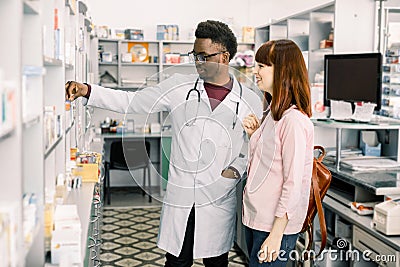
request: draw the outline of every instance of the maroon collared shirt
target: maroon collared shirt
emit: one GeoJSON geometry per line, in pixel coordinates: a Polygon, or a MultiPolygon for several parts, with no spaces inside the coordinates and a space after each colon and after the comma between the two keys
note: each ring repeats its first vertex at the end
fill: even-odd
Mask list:
{"type": "Polygon", "coordinates": [[[231,80],[227,83],[221,86],[212,84],[205,82],[204,85],[206,91],[209,99],[212,111],[222,102],[229,93],[231,90],[233,86],[233,79],[229,79],[231,80]]]}

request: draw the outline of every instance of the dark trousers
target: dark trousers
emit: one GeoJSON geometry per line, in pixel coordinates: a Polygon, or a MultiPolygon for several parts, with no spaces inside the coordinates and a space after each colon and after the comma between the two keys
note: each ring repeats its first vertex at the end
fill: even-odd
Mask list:
{"type": "Polygon", "coordinates": [[[265,240],[269,236],[269,232],[265,232],[249,228],[245,226],[245,232],[246,242],[248,250],[249,256],[249,267],[264,267],[269,266],[278,267],[285,267],[287,264],[287,262],[294,253],[290,254],[292,250],[294,250],[297,240],[298,234],[287,235],[283,235],[279,255],[277,259],[273,262],[265,263],[260,264],[258,259],[257,254],[265,240]]]}
{"type": "MultiPolygon", "coordinates": [[[[189,215],[186,227],[185,235],[183,244],[182,249],[178,257],[176,257],[170,253],[166,253],[166,258],[165,267],[185,267],[192,266],[193,262],[193,251],[194,241],[195,219],[195,215],[194,208],[193,206],[189,215]]],[[[215,257],[208,258],[204,258],[203,262],[206,267],[228,267],[228,252],[223,254],[215,257]]]]}

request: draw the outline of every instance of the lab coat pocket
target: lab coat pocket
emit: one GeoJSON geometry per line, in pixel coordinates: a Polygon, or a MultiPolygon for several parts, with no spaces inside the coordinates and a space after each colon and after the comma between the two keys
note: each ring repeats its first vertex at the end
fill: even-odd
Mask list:
{"type": "Polygon", "coordinates": [[[218,179],[216,185],[219,189],[219,193],[215,199],[214,204],[214,205],[219,207],[228,211],[230,211],[236,207],[236,187],[240,179],[228,178],[224,177],[221,175],[218,179]]]}

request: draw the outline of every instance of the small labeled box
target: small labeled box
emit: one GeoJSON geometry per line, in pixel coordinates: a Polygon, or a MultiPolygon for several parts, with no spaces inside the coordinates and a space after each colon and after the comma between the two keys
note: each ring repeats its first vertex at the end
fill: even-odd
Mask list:
{"type": "Polygon", "coordinates": [[[78,162],[76,165],[79,167],[72,173],[76,176],[81,176],[82,178],[82,182],[98,182],[99,176],[99,164],[101,161],[101,154],[97,153],[95,153],[95,162],[78,162]]]}
{"type": "Polygon", "coordinates": [[[320,42],[320,49],[328,48],[333,47],[333,41],[331,40],[323,40],[321,41],[320,42]]]}
{"type": "Polygon", "coordinates": [[[243,26],[245,27],[242,27],[242,41],[245,42],[251,43],[255,41],[255,31],[254,27],[247,26],[243,26]]]}
{"type": "Polygon", "coordinates": [[[143,30],[139,29],[126,29],[124,33],[125,33],[125,39],[130,40],[143,40],[144,38],[143,30]]]}
{"type": "Polygon", "coordinates": [[[64,230],[57,230],[53,231],[51,242],[51,264],[59,264],[67,259],[72,263],[79,264],[82,262],[81,251],[82,251],[81,246],[81,231],[73,230],[68,230],[62,229],[64,230]]]}
{"type": "Polygon", "coordinates": [[[374,131],[361,131],[360,134],[360,145],[359,143],[360,148],[365,156],[381,156],[381,143],[379,143],[377,133],[374,131]]]}

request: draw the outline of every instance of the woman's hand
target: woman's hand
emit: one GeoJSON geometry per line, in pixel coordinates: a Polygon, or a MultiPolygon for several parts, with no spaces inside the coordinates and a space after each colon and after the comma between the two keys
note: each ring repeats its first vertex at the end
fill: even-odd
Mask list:
{"type": "Polygon", "coordinates": [[[257,118],[255,114],[251,114],[249,115],[243,119],[243,126],[247,134],[248,134],[250,138],[251,136],[260,126],[260,122],[258,118],[257,118]]]}
{"type": "Polygon", "coordinates": [[[65,90],[66,96],[65,94],[66,100],[74,101],[76,98],[87,95],[88,89],[87,85],[73,81],[68,81],[65,85],[65,90]]]}
{"type": "Polygon", "coordinates": [[[261,246],[259,253],[259,261],[260,263],[265,262],[271,262],[276,260],[279,255],[282,239],[283,235],[273,236],[269,235],[261,246]]]}

